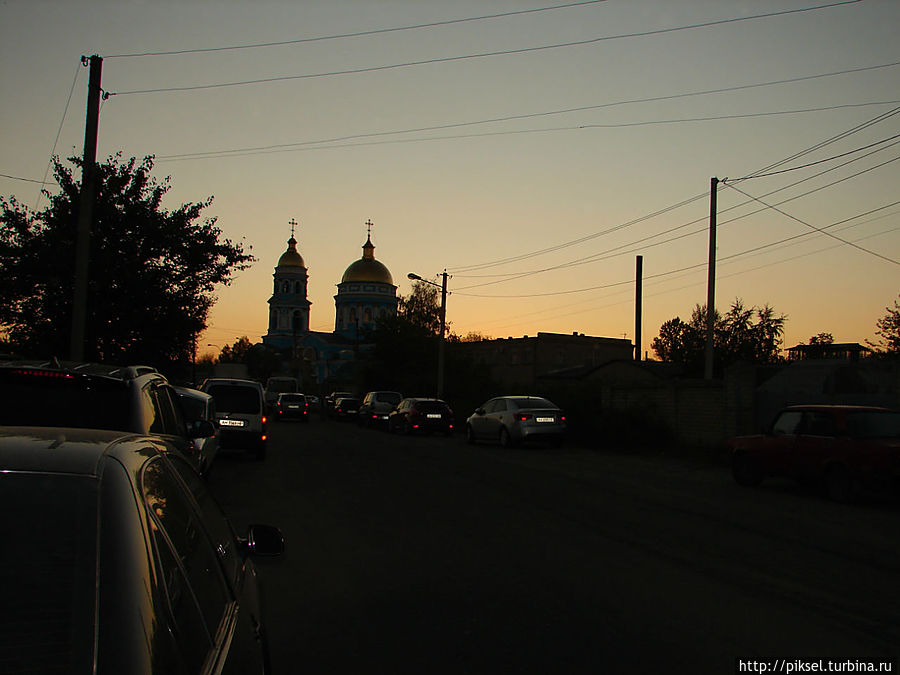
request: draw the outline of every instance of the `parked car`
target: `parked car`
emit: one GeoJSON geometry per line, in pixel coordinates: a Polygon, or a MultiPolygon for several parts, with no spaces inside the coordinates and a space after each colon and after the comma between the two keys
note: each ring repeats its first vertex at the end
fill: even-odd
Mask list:
{"type": "Polygon", "coordinates": [[[305,395],[297,393],[283,393],[278,396],[274,408],[276,418],[280,420],[297,419],[305,422],[309,422],[309,404],[305,395]]]}
{"type": "Polygon", "coordinates": [[[200,473],[207,475],[218,452],[219,441],[215,413],[215,400],[208,394],[192,388],[175,386],[174,389],[178,396],[192,437],[200,423],[205,421],[214,427],[214,433],[210,436],[192,438],[195,446],[199,457],[198,462],[200,473]]]}
{"type": "Polygon", "coordinates": [[[769,476],[784,476],[821,485],[832,499],[851,502],[864,489],[896,488],[900,478],[900,412],[884,408],[838,405],[790,406],[778,413],[768,433],[734,438],[729,441],[734,479],[741,485],[754,486],[769,476]]]}
{"type": "Polygon", "coordinates": [[[60,363],[54,360],[49,362],[37,361],[28,362],[18,361],[0,364],[0,388],[5,402],[0,407],[0,425],[92,428],[124,431],[163,438],[177,448],[197,470],[204,470],[196,441],[215,436],[215,427],[207,421],[188,426],[178,394],[162,374],[148,366],[114,366],[91,363],[60,363]]]}
{"type": "Polygon", "coordinates": [[[335,400],[333,408],[333,415],[339,420],[357,419],[360,403],[360,399],[355,397],[342,397],[335,400]]]}
{"type": "Polygon", "coordinates": [[[455,421],[453,412],[449,405],[443,400],[434,398],[404,398],[389,415],[388,424],[388,431],[408,434],[413,433],[429,433],[437,431],[449,436],[453,432],[455,421]]]}
{"type": "Polygon", "coordinates": [[[400,403],[403,398],[401,393],[393,391],[372,391],[365,394],[359,409],[359,415],[358,422],[364,426],[369,426],[378,425],[387,427],[390,412],[400,403]]]}
{"type": "Polygon", "coordinates": [[[466,438],[471,445],[481,440],[498,442],[502,447],[509,447],[532,441],[546,441],[556,446],[563,445],[567,432],[566,417],[560,408],[546,398],[533,396],[501,396],[489,400],[481,406],[466,420],[466,438]]]}
{"type": "Polygon", "coordinates": [[[333,414],[335,402],[339,399],[347,397],[351,398],[355,397],[355,394],[351,392],[341,391],[336,391],[327,395],[324,400],[324,412],[328,415],[333,414]]]}
{"type": "Polygon", "coordinates": [[[216,422],[219,428],[221,448],[238,448],[250,450],[259,460],[265,458],[267,443],[267,421],[264,402],[264,393],[261,383],[251,380],[223,378],[212,378],[204,381],[200,389],[211,395],[216,401],[216,422]]]}
{"type": "Polygon", "coordinates": [[[115,431],[62,427],[1,427],[0,432],[0,509],[8,516],[0,519],[0,568],[8,582],[4,587],[4,606],[16,609],[15,631],[0,646],[0,662],[5,673],[131,673],[145,675],[211,672],[269,674],[270,662],[254,556],[280,555],[285,543],[277,528],[252,524],[244,536],[238,538],[202,480],[176,448],[160,438],[115,431]]]}

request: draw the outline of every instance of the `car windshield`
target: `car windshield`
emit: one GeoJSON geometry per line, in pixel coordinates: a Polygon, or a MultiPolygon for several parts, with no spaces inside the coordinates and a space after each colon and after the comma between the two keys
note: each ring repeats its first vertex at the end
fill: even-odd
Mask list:
{"type": "Polygon", "coordinates": [[[95,616],[97,521],[97,481],[90,477],[63,475],[0,473],[0,508],[5,515],[0,521],[0,584],[4,604],[8,609],[0,620],[0,633],[7,638],[0,641],[0,659],[4,673],[65,672],[92,672],[95,616]]]}
{"type": "Polygon", "coordinates": [[[511,399],[511,402],[519,409],[546,408],[557,408],[557,406],[545,398],[535,397],[523,397],[511,399]]]}
{"type": "Polygon", "coordinates": [[[21,371],[13,370],[2,373],[2,386],[5,402],[0,408],[0,424],[10,426],[45,426],[129,430],[132,421],[125,384],[119,381],[75,375],[52,371],[21,371]]]}
{"type": "Polygon", "coordinates": [[[900,438],[900,413],[887,411],[866,411],[847,414],[847,425],[849,436],[856,438],[900,438]]]}
{"type": "Polygon", "coordinates": [[[255,388],[248,386],[241,386],[214,384],[206,391],[216,400],[216,409],[222,412],[245,414],[258,414],[260,410],[260,394],[255,388]]]}

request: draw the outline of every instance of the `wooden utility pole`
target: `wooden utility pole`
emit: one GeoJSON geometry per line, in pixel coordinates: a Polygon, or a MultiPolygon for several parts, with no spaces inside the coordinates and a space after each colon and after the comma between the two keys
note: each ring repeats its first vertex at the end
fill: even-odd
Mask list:
{"type": "Polygon", "coordinates": [[[713,177],[710,181],[710,205],[709,230],[708,276],[707,313],[707,327],[705,361],[705,379],[709,380],[713,379],[715,316],[716,243],[717,186],[719,182],[719,178],[713,177]]]}
{"type": "Polygon", "coordinates": [[[635,306],[635,331],[634,360],[641,361],[642,339],[642,281],[643,257],[639,255],[636,258],[636,275],[635,306]]]}
{"type": "Polygon", "coordinates": [[[439,342],[438,365],[437,398],[443,398],[445,354],[445,334],[446,312],[447,284],[448,275],[446,269],[442,272],[440,316],[440,331],[439,342]]]}
{"type": "MultiPolygon", "coordinates": [[[[96,188],[96,158],[101,88],[102,58],[94,54],[89,60],[90,70],[88,90],[82,174],[75,254],[75,270],[70,343],[70,358],[75,361],[83,361],[89,273],[89,260],[91,231],[96,188]]],[[[86,57],[82,57],[83,63],[88,61],[86,57]]]]}

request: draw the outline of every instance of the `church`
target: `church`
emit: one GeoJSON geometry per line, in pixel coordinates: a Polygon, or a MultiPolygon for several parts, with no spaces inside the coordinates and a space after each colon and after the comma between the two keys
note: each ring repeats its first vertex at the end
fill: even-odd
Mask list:
{"type": "Polygon", "coordinates": [[[309,330],[311,304],[307,296],[308,272],[304,259],[298,250],[294,232],[295,221],[291,221],[292,231],[285,250],[274,269],[272,294],[269,300],[269,317],[267,334],[262,338],[262,343],[302,362],[304,381],[304,386],[321,383],[352,363],[360,349],[366,346],[361,342],[369,330],[374,329],[377,320],[387,315],[396,314],[398,302],[397,287],[388,268],[374,257],[375,247],[371,240],[372,221],[367,221],[367,239],[362,248],[362,256],[349,264],[336,288],[334,331],[329,333],[309,330]]]}

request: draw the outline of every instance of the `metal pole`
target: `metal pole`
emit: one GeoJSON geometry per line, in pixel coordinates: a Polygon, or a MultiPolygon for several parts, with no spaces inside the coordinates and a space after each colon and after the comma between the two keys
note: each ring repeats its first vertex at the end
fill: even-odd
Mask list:
{"type": "Polygon", "coordinates": [[[445,269],[442,275],[440,318],[440,330],[438,360],[437,393],[437,398],[442,398],[443,394],[444,376],[445,346],[445,327],[446,311],[447,281],[448,275],[445,269]]]}
{"type": "Polygon", "coordinates": [[[635,303],[635,333],[634,358],[637,362],[641,360],[642,336],[642,279],[643,257],[639,255],[636,258],[636,280],[635,303]]]}
{"type": "Polygon", "coordinates": [[[96,187],[96,157],[101,86],[102,58],[94,54],[90,59],[90,65],[82,174],[75,256],[75,270],[70,343],[70,358],[75,361],[82,361],[84,357],[84,342],[87,308],[88,274],[91,230],[96,187]]]}
{"type": "Polygon", "coordinates": [[[709,230],[708,276],[707,313],[707,326],[705,364],[705,379],[709,380],[713,379],[715,315],[716,243],[717,188],[720,179],[713,177],[710,181],[710,205],[709,230]]]}

